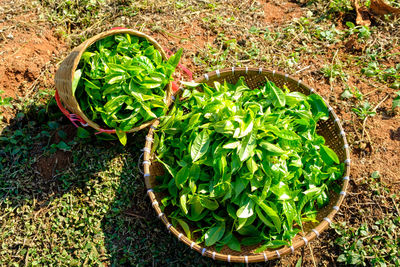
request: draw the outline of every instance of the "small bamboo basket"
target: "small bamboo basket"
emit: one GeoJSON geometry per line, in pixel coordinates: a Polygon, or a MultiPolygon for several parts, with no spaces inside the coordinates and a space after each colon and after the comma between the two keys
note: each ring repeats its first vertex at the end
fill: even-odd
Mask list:
{"type": "MultiPolygon", "coordinates": [[[[324,121],[319,121],[317,128],[318,133],[324,137],[328,146],[336,152],[341,162],[345,164],[345,171],[342,181],[337,181],[342,188],[339,194],[330,191],[330,203],[318,212],[317,219],[320,223],[316,224],[309,223],[305,224],[305,236],[297,235],[292,241],[292,246],[288,247],[286,246],[276,250],[268,249],[261,253],[256,253],[252,252],[258,247],[242,247],[242,252],[237,252],[225,247],[220,252],[216,252],[213,247],[204,247],[187,238],[184,232],[172,226],[168,218],[168,214],[163,214],[158,204],[161,200],[159,193],[155,193],[152,188],[156,186],[155,178],[163,173],[163,167],[157,162],[152,162],[153,156],[150,152],[152,146],[153,134],[159,123],[158,120],[152,125],[146,138],[143,161],[144,175],[148,195],[153,207],[156,211],[158,216],[172,233],[181,241],[203,255],[216,260],[231,262],[249,263],[262,262],[279,258],[292,253],[296,250],[306,245],[312,240],[319,236],[322,232],[330,226],[344,199],[349,182],[350,166],[349,147],[346,140],[345,133],[336,114],[334,113],[332,108],[326,103],[330,112],[330,116],[328,120],[324,121]]],[[[245,67],[247,68],[236,68],[219,70],[206,74],[194,81],[198,83],[205,83],[212,86],[215,80],[221,82],[225,81],[235,84],[242,75],[246,83],[251,89],[258,88],[265,84],[266,78],[274,83],[281,88],[285,85],[292,91],[297,91],[307,95],[315,92],[313,88],[309,88],[299,80],[294,79],[285,74],[277,73],[279,72],[245,67]]]]}
{"type": "MultiPolygon", "coordinates": [[[[96,123],[90,120],[82,111],[76,99],[72,93],[72,85],[73,77],[82,55],[89,47],[97,41],[111,35],[122,34],[128,34],[147,39],[161,54],[163,59],[167,61],[167,57],[162,47],[151,37],[141,32],[129,29],[117,28],[99,34],[85,41],[77,47],[73,49],[71,53],[64,59],[57,71],[55,76],[56,96],[57,100],[60,99],[65,108],[60,107],[64,114],[70,118],[77,118],[77,121],[83,122],[98,131],[112,133],[116,130],[104,130],[96,123]],[[74,114],[69,114],[70,112],[74,114]]],[[[131,129],[126,132],[135,132],[147,127],[154,123],[156,119],[154,119],[131,129]]],[[[166,101],[167,105],[170,105],[172,93],[172,83],[170,81],[164,90],[167,90],[166,101]]],[[[59,100],[57,104],[61,104],[59,100]]]]}

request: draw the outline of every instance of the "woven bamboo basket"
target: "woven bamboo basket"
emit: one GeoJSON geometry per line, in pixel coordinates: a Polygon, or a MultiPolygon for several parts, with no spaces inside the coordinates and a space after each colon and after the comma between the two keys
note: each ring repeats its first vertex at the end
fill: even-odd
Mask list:
{"type": "MultiPolygon", "coordinates": [[[[151,37],[141,32],[129,29],[117,28],[99,34],[85,41],[77,47],[73,49],[71,53],[65,58],[56,72],[55,79],[56,92],[64,105],[65,109],[73,113],[74,116],[83,119],[78,121],[83,121],[96,130],[111,133],[115,130],[104,130],[96,123],[90,120],[82,111],[76,99],[72,93],[72,85],[73,77],[82,55],[86,50],[88,48],[97,41],[111,35],[122,34],[128,34],[144,38],[154,45],[154,46],[161,54],[164,60],[168,59],[162,47],[151,37]]],[[[147,127],[154,123],[156,119],[154,119],[131,129],[126,132],[135,132],[147,127]]],[[[171,81],[166,87],[167,92],[166,99],[167,105],[171,104],[172,86],[171,81]]],[[[67,114],[63,110],[63,114],[67,114]]]]}
{"type": "MultiPolygon", "coordinates": [[[[305,223],[305,230],[306,234],[303,236],[297,235],[292,241],[292,246],[288,247],[287,246],[274,250],[268,249],[261,253],[253,253],[256,247],[242,247],[242,252],[237,252],[224,247],[220,253],[215,251],[213,247],[204,247],[187,238],[184,232],[172,226],[166,214],[162,213],[158,204],[160,201],[160,196],[152,190],[156,185],[155,178],[163,173],[163,167],[157,162],[152,162],[153,156],[150,152],[151,151],[153,134],[159,123],[158,120],[152,125],[146,138],[143,161],[144,175],[148,195],[153,206],[158,216],[170,231],[181,241],[203,255],[211,258],[215,260],[246,263],[261,262],[279,258],[292,253],[303,246],[306,246],[309,242],[317,237],[326,229],[330,226],[344,199],[349,182],[350,166],[349,147],[346,140],[344,131],[337,116],[327,102],[326,103],[330,112],[330,116],[328,120],[319,122],[317,126],[318,133],[324,137],[327,145],[336,152],[341,162],[346,165],[342,181],[337,181],[342,188],[339,194],[330,191],[330,203],[318,212],[317,218],[320,223],[318,224],[305,223]]],[[[260,87],[265,84],[266,78],[282,88],[284,84],[292,91],[297,91],[307,95],[315,93],[314,89],[307,86],[299,80],[295,80],[287,75],[278,72],[246,67],[247,68],[237,68],[218,70],[204,75],[196,80],[197,83],[206,83],[213,86],[214,81],[222,82],[223,80],[235,84],[242,75],[246,83],[252,89],[260,87]]]]}

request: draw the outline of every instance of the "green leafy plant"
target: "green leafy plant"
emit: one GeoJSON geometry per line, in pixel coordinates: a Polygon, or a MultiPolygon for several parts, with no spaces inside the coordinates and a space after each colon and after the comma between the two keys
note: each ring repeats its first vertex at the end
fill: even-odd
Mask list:
{"type": "Polygon", "coordinates": [[[354,97],[358,100],[362,100],[364,99],[364,95],[357,87],[353,87],[353,89],[349,87],[347,87],[340,96],[344,99],[348,99],[354,97]]]}
{"type": "Polygon", "coordinates": [[[321,207],[329,202],[328,191],[334,187],[334,181],[342,175],[343,167],[334,151],[324,144],[326,140],[316,133],[317,120],[327,120],[329,114],[327,108],[321,97],[315,94],[306,96],[298,92],[290,92],[285,86],[285,92],[268,80],[262,88],[250,90],[241,78],[235,85],[215,82],[214,87],[202,85],[201,89],[185,90],[168,115],[162,120],[156,133],[154,146],[158,161],[165,166],[165,175],[157,178],[159,182],[158,190],[169,193],[161,200],[161,209],[173,210],[169,216],[175,225],[180,225],[187,234],[208,246],[215,245],[218,250],[225,245],[232,249],[240,251],[242,245],[262,244],[258,251],[290,244],[293,237],[302,230],[303,222],[316,221],[317,207],[321,207]]]}
{"type": "Polygon", "coordinates": [[[335,43],[339,41],[340,40],[339,38],[342,33],[340,30],[336,29],[335,25],[333,24],[329,29],[318,27],[315,29],[314,36],[318,39],[322,41],[326,41],[330,43],[335,43]]]}
{"type": "Polygon", "coordinates": [[[387,82],[389,83],[391,88],[396,89],[400,89],[400,64],[397,64],[396,67],[392,67],[384,69],[381,69],[378,62],[376,61],[370,61],[366,67],[362,69],[362,73],[368,77],[374,77],[378,79],[376,80],[387,82]]]}
{"type": "Polygon", "coordinates": [[[367,39],[371,36],[371,32],[368,26],[363,26],[365,25],[359,26],[355,26],[353,22],[347,21],[345,25],[349,27],[348,34],[348,35],[357,34],[359,39],[367,39]]]}
{"type": "Polygon", "coordinates": [[[338,247],[340,252],[337,261],[346,264],[356,266],[400,266],[400,240],[398,236],[400,229],[400,218],[398,212],[398,195],[390,195],[390,191],[386,184],[380,181],[380,171],[374,171],[364,182],[367,186],[371,196],[370,203],[373,202],[375,208],[380,202],[390,200],[392,210],[388,210],[386,214],[383,214],[377,218],[363,219],[360,225],[349,224],[345,222],[336,223],[332,225],[338,236],[333,243],[338,247]]]}
{"type": "Polygon", "coordinates": [[[352,108],[352,111],[356,113],[360,118],[362,120],[364,120],[366,117],[371,116],[371,117],[376,115],[376,112],[372,110],[372,108],[369,102],[368,101],[364,101],[362,104],[355,108],[352,108]]]}
{"type": "MultiPolygon", "coordinates": [[[[1,95],[5,92],[1,90],[0,91],[0,107],[5,107],[12,108],[12,106],[11,102],[13,98],[11,97],[7,97],[3,98],[1,95]]],[[[3,117],[1,110],[0,113],[0,120],[4,118],[3,117]]]]}
{"type": "Polygon", "coordinates": [[[329,7],[331,11],[336,12],[347,12],[353,9],[352,6],[351,1],[349,0],[333,0],[335,1],[330,1],[329,7]]]}
{"type": "Polygon", "coordinates": [[[75,73],[72,88],[74,96],[78,99],[81,109],[91,120],[116,130],[117,135],[122,144],[126,145],[126,136],[125,132],[143,123],[164,115],[167,109],[165,86],[171,81],[171,76],[179,62],[182,53],[181,49],[167,61],[163,60],[161,53],[150,43],[146,39],[126,34],[118,34],[99,40],[83,53],[81,60],[75,73]]]}
{"type": "Polygon", "coordinates": [[[398,266],[400,263],[400,253],[394,233],[400,231],[400,217],[390,216],[389,217],[381,220],[377,220],[373,225],[363,224],[356,228],[349,226],[345,222],[334,225],[334,229],[341,236],[335,240],[335,244],[341,247],[342,252],[337,259],[337,261],[347,264],[365,266],[369,266],[370,263],[374,266],[389,266],[386,264],[395,264],[392,266],[398,266]]]}
{"type": "Polygon", "coordinates": [[[345,72],[343,70],[341,65],[339,64],[331,64],[333,65],[328,65],[324,66],[321,70],[322,74],[327,78],[329,78],[329,82],[330,84],[334,82],[336,79],[341,78],[342,81],[346,81],[347,80],[347,76],[345,72]]]}

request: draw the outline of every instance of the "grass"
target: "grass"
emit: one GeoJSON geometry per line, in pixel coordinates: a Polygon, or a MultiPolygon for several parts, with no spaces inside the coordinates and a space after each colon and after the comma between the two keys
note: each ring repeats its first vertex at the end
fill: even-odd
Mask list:
{"type": "MultiPolygon", "coordinates": [[[[365,218],[355,224],[344,221],[338,223],[333,226],[338,237],[334,241],[334,242],[341,254],[337,258],[338,262],[351,265],[372,266],[398,266],[400,263],[400,226],[399,205],[400,195],[391,193],[386,184],[380,181],[380,175],[378,171],[371,172],[371,177],[360,186],[369,191],[369,195],[364,203],[356,203],[360,208],[360,213],[367,213],[371,215],[371,218],[365,218]],[[376,218],[371,210],[378,206],[381,213],[376,218]]],[[[360,192],[364,191],[359,187],[360,192]]]]}
{"type": "MultiPolygon", "coordinates": [[[[50,27],[55,29],[54,34],[67,41],[69,50],[90,36],[116,26],[125,26],[149,33],[171,50],[181,47],[185,48],[183,64],[190,66],[197,77],[207,71],[234,66],[260,66],[285,72],[301,79],[312,86],[328,100],[343,121],[353,153],[352,157],[361,164],[364,160],[379,161],[379,153],[369,154],[364,151],[369,144],[379,147],[379,143],[368,134],[371,125],[384,118],[392,120],[397,128],[398,108],[392,108],[392,102],[397,104],[400,80],[399,19],[376,18],[369,27],[356,26],[354,11],[349,0],[296,2],[302,9],[301,17],[279,21],[265,22],[262,1],[162,1],[102,0],[66,1],[41,0],[30,3],[24,2],[16,8],[10,16],[33,11],[50,27]]],[[[61,115],[52,98],[55,88],[46,88],[27,98],[0,98],[0,110],[4,118],[0,123],[0,265],[40,265],[72,266],[91,265],[207,265],[219,264],[193,251],[167,232],[148,202],[142,177],[139,172],[138,165],[145,131],[130,137],[126,149],[114,141],[99,140],[91,132],[91,137],[78,136],[68,120],[61,115]],[[38,165],[48,162],[49,169],[44,176],[38,165]]],[[[336,227],[327,231],[306,249],[272,264],[311,266],[316,260],[321,267],[339,263],[363,265],[399,265],[399,225],[398,196],[392,196],[397,187],[383,182],[394,178],[386,174],[373,178],[373,169],[367,174],[353,177],[352,187],[343,209],[338,215],[336,227]],[[359,212],[361,206],[365,213],[359,212]]],[[[390,1],[395,7],[399,1],[390,1]]],[[[279,6],[281,1],[271,1],[279,6]]]]}

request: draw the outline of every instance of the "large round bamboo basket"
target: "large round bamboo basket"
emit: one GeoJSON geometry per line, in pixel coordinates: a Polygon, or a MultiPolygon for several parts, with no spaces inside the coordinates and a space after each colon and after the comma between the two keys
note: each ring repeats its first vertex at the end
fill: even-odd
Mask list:
{"type": "MultiPolygon", "coordinates": [[[[113,130],[104,130],[96,123],[90,120],[82,111],[76,99],[72,93],[72,85],[73,77],[82,55],[86,50],[88,48],[97,41],[111,35],[122,34],[129,34],[147,39],[161,54],[164,60],[168,59],[162,47],[151,37],[141,32],[129,29],[117,28],[99,34],[85,41],[77,47],[73,49],[71,53],[64,59],[57,71],[55,77],[55,84],[57,92],[65,108],[70,112],[80,117],[90,126],[98,131],[109,132],[113,132],[113,130]]],[[[156,119],[154,119],[129,130],[128,132],[135,132],[147,127],[154,123],[156,119]]],[[[166,99],[167,105],[171,104],[172,86],[171,81],[166,87],[167,92],[166,99]]]]}
{"type": "MultiPolygon", "coordinates": [[[[216,260],[245,263],[262,262],[278,258],[282,256],[287,255],[304,246],[317,237],[326,229],[330,226],[344,199],[349,182],[350,166],[349,150],[344,131],[337,116],[327,102],[330,113],[329,120],[319,122],[317,128],[318,133],[324,137],[327,145],[336,152],[341,162],[346,164],[343,180],[337,181],[341,187],[341,192],[338,194],[330,191],[330,203],[318,212],[317,220],[321,223],[317,224],[309,223],[305,225],[306,234],[304,236],[298,235],[293,239],[292,246],[273,250],[269,249],[261,253],[253,253],[256,247],[242,247],[242,252],[239,253],[224,247],[220,253],[216,252],[213,247],[204,247],[187,238],[184,232],[172,226],[168,218],[168,214],[162,213],[158,204],[160,200],[159,194],[154,192],[152,188],[156,187],[155,176],[163,174],[163,168],[158,162],[152,162],[154,156],[149,152],[151,151],[153,134],[159,123],[157,120],[151,127],[146,139],[143,162],[145,183],[150,200],[159,217],[170,231],[181,241],[203,255],[216,260]]],[[[224,80],[230,83],[236,83],[239,77],[243,76],[247,85],[251,88],[257,88],[265,84],[265,79],[267,78],[281,88],[285,85],[292,91],[298,91],[307,95],[315,93],[314,89],[308,87],[299,80],[295,80],[287,75],[273,71],[251,68],[233,68],[231,69],[218,70],[204,75],[195,81],[199,83],[206,83],[212,86],[214,81],[222,82],[224,80]]]]}

